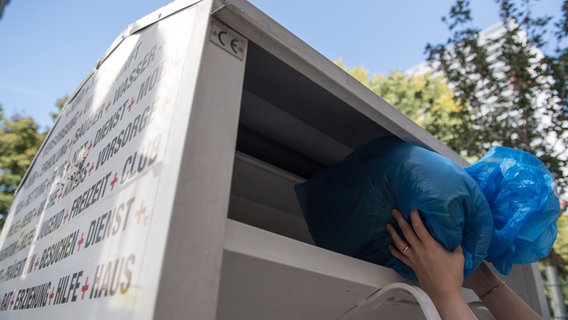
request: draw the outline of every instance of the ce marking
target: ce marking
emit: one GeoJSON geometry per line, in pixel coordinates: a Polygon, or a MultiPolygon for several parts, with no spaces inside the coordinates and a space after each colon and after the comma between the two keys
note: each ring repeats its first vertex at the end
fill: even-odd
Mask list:
{"type": "MultiPolygon", "coordinates": [[[[229,39],[230,41],[230,47],[234,53],[234,54],[238,54],[237,47],[238,49],[238,45],[237,45],[239,41],[238,39],[229,39]]],[[[218,39],[220,43],[224,46],[225,46],[225,44],[223,40],[223,36],[225,36],[229,34],[225,31],[222,31],[218,33],[218,39]]]]}
{"type": "Polygon", "coordinates": [[[225,28],[213,23],[211,28],[210,41],[216,44],[223,49],[234,56],[242,60],[244,59],[244,54],[246,50],[247,40],[235,33],[225,28]]]}

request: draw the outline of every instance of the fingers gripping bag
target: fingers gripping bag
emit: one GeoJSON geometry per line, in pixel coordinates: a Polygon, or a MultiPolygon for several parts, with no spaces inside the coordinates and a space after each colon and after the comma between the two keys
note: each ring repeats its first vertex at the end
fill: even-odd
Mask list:
{"type": "Polygon", "coordinates": [[[468,276],[486,256],[493,230],[493,221],[487,201],[475,181],[459,166],[441,155],[393,137],[377,139],[357,149],[337,164],[319,172],[308,181],[296,186],[296,194],[312,237],[318,246],[367,261],[392,268],[407,278],[417,279],[412,270],[390,254],[388,247],[392,240],[386,229],[387,222],[396,225],[391,213],[393,208],[398,208],[408,221],[412,209],[417,207],[427,228],[437,241],[449,250],[454,250],[461,242],[465,259],[464,276],[468,276]]]}
{"type": "Polygon", "coordinates": [[[492,210],[495,230],[488,252],[487,260],[491,262],[500,273],[508,274],[514,264],[532,263],[548,255],[556,238],[557,232],[556,221],[560,214],[560,205],[555,182],[553,176],[540,160],[528,152],[504,147],[495,147],[489,151],[477,162],[467,167],[466,171],[472,176],[481,188],[487,199],[492,210]]]}

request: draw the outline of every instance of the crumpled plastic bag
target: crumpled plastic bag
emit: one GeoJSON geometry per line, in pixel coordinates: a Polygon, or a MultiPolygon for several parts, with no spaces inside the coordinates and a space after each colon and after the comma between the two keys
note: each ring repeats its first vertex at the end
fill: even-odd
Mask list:
{"type": "Polygon", "coordinates": [[[437,241],[449,250],[454,250],[461,242],[465,258],[464,277],[468,276],[486,257],[493,230],[493,220],[487,201],[475,181],[459,166],[443,156],[393,137],[378,139],[357,149],[337,164],[319,172],[308,181],[296,186],[296,194],[312,237],[318,246],[367,261],[392,268],[407,278],[417,279],[412,270],[390,254],[388,247],[392,240],[386,229],[387,222],[396,225],[391,213],[393,208],[398,208],[408,221],[412,208],[418,208],[427,228],[437,241]]]}
{"type": "Polygon", "coordinates": [[[489,247],[487,260],[491,262],[498,271],[504,274],[508,274],[514,264],[532,263],[548,255],[556,238],[557,232],[556,221],[560,213],[560,207],[556,184],[553,176],[540,160],[530,153],[515,149],[503,147],[495,147],[489,151],[478,161],[465,169],[475,180],[482,190],[489,203],[493,215],[495,231],[489,247]]]}

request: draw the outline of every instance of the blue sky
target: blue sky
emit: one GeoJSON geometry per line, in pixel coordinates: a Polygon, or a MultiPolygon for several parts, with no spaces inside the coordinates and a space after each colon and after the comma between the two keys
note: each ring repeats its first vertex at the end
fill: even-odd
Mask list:
{"type": "MultiPolygon", "coordinates": [[[[0,101],[7,116],[17,113],[33,117],[44,127],[52,123],[49,112],[57,110],[54,105],[57,99],[73,92],[118,35],[132,22],[170,2],[166,0],[141,1],[125,0],[73,1],[69,0],[35,1],[12,0],[6,8],[0,23],[0,37],[2,44],[0,51],[0,101]]],[[[413,66],[424,60],[424,47],[428,42],[437,43],[444,41],[449,35],[446,27],[439,19],[447,13],[454,0],[389,0],[313,1],[297,0],[253,0],[252,3],[332,61],[340,57],[347,67],[363,66],[372,73],[387,74],[395,70],[403,70],[413,66]]],[[[482,28],[498,22],[494,0],[474,0],[473,14],[476,26],[482,28]]],[[[562,0],[541,0],[535,12],[557,13],[560,9],[562,0]]]]}

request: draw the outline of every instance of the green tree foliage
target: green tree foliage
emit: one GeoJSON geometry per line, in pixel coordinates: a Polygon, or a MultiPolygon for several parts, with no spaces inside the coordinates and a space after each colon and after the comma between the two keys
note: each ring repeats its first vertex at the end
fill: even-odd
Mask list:
{"type": "Polygon", "coordinates": [[[4,217],[7,213],[13,198],[13,194],[33,159],[46,134],[39,133],[39,125],[30,117],[23,117],[16,115],[9,118],[4,117],[3,109],[0,104],[0,217],[4,217]]]}
{"type": "Polygon", "coordinates": [[[568,182],[562,170],[567,167],[566,154],[568,140],[567,99],[566,95],[568,64],[565,38],[568,30],[566,19],[568,6],[566,1],[563,8],[563,19],[554,25],[551,17],[532,17],[531,12],[532,0],[524,0],[519,3],[511,0],[496,0],[504,28],[503,34],[493,39],[483,39],[479,37],[479,29],[472,26],[472,14],[469,0],[456,0],[448,15],[442,19],[453,35],[443,44],[427,44],[426,51],[433,66],[444,73],[454,92],[458,102],[466,106],[460,113],[464,126],[456,128],[459,136],[464,137],[459,150],[464,154],[478,158],[492,146],[501,145],[529,151],[541,159],[555,175],[560,185],[566,187],[568,182]],[[546,35],[555,34],[555,50],[541,51],[553,44],[546,35]]]}
{"type": "MultiPolygon", "coordinates": [[[[551,267],[555,268],[558,276],[557,280],[562,289],[564,297],[564,304],[568,307],[568,271],[566,267],[568,260],[568,211],[567,213],[564,207],[564,211],[557,221],[558,233],[556,240],[550,253],[546,258],[542,260],[538,267],[541,269],[541,274],[545,280],[545,293],[550,301],[552,296],[550,290],[552,288],[547,278],[546,267],[551,267]]],[[[551,306],[552,313],[557,311],[551,306]]]]}
{"type": "MultiPolygon", "coordinates": [[[[568,213],[564,212],[559,218],[557,222],[558,228],[558,235],[553,247],[554,251],[561,257],[563,261],[568,261],[568,213]]],[[[564,274],[568,271],[564,270],[564,274]]]]}
{"type": "Polygon", "coordinates": [[[557,239],[554,244],[553,253],[549,256],[553,257],[556,253],[560,259],[553,264],[558,268],[561,280],[563,287],[564,299],[566,305],[568,306],[568,271],[566,267],[568,260],[568,213],[565,208],[565,210],[558,220],[558,234],[557,239]]]}
{"type": "MultiPolygon", "coordinates": [[[[455,116],[460,114],[463,107],[456,102],[452,91],[442,77],[433,77],[429,74],[418,76],[408,76],[400,71],[395,71],[387,76],[379,75],[370,75],[368,71],[360,66],[346,70],[351,75],[429,132],[458,152],[463,140],[458,134],[458,129],[463,126],[460,116],[455,116]]],[[[337,61],[338,65],[346,69],[341,62],[337,61]]]]}

